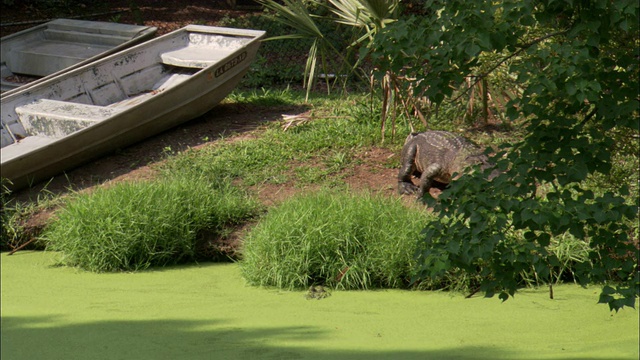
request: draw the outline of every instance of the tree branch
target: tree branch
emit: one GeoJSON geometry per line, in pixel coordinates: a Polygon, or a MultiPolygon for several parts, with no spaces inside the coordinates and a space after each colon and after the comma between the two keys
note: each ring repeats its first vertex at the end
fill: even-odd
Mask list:
{"type": "Polygon", "coordinates": [[[597,107],[594,107],[592,111],[588,114],[585,117],[580,123],[580,126],[582,126],[592,118],[597,112],[597,107]]]}
{"type": "Polygon", "coordinates": [[[507,61],[534,45],[539,43],[547,39],[560,35],[566,34],[569,30],[568,29],[545,35],[530,42],[518,46],[518,49],[511,54],[506,57],[502,59],[488,70],[477,76],[473,76],[477,79],[469,86],[469,88],[452,100],[452,103],[456,101],[467,93],[472,88],[485,78],[491,73],[507,61]]]}

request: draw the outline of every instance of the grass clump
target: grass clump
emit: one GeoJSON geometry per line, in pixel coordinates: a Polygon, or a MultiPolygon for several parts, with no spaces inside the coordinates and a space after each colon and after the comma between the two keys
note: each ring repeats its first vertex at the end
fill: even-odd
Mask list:
{"type": "Polygon", "coordinates": [[[9,199],[10,191],[8,187],[10,182],[4,178],[0,178],[0,250],[7,248],[11,240],[15,238],[18,231],[18,227],[14,220],[15,218],[14,213],[15,211],[9,205],[10,201],[9,199]]]}
{"type": "Polygon", "coordinates": [[[108,188],[101,188],[90,194],[77,194],[57,213],[57,217],[45,230],[43,234],[48,250],[60,251],[62,255],[61,264],[97,272],[141,270],[151,266],[161,266],[195,259],[199,231],[221,233],[225,227],[239,223],[255,215],[258,209],[258,204],[228,182],[214,182],[208,179],[191,176],[177,176],[158,180],[151,183],[143,182],[120,183],[108,188]]]}
{"type": "Polygon", "coordinates": [[[241,266],[243,275],[251,285],[272,286],[285,289],[303,288],[315,284],[321,284],[336,288],[351,289],[382,288],[404,288],[409,286],[417,240],[424,225],[430,215],[422,208],[407,208],[400,200],[366,194],[340,194],[324,190],[315,194],[296,196],[272,209],[245,238],[241,266]]]}

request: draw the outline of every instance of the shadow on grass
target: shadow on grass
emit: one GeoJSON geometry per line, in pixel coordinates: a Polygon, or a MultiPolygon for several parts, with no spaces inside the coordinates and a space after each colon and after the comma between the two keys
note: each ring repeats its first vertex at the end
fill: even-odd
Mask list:
{"type": "MultiPolygon", "coordinates": [[[[321,340],[326,335],[321,331],[308,327],[289,327],[264,329],[240,328],[223,322],[168,320],[144,321],[130,321],[126,320],[57,326],[50,325],[60,319],[53,317],[34,317],[30,318],[4,317],[2,321],[2,359],[199,359],[377,359],[512,359],[514,354],[495,348],[469,347],[424,351],[405,350],[399,349],[386,351],[346,350],[315,348],[304,343],[321,340]],[[288,346],[275,345],[274,342],[292,344],[288,346]],[[222,329],[209,330],[213,325],[222,329]]],[[[327,338],[327,348],[332,346],[327,338]]]]}

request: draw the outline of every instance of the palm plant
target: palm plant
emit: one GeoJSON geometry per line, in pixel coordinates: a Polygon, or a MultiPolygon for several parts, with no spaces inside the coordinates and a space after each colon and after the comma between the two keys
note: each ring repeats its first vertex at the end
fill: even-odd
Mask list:
{"type": "MultiPolygon", "coordinates": [[[[308,39],[312,41],[309,51],[305,69],[304,82],[307,89],[306,101],[316,79],[316,69],[320,66],[325,74],[329,74],[328,67],[329,59],[337,59],[341,66],[348,69],[351,74],[356,70],[359,64],[359,60],[349,61],[350,57],[343,54],[323,33],[315,20],[327,20],[339,24],[349,26],[355,39],[349,46],[350,51],[357,49],[367,42],[372,42],[375,34],[387,24],[395,20],[395,15],[399,0],[328,0],[329,5],[320,0],[281,0],[282,4],[273,0],[257,0],[263,5],[277,14],[277,20],[295,29],[297,33],[269,38],[269,40],[284,39],[308,39]],[[311,14],[306,4],[327,8],[336,16],[331,18],[311,14]]],[[[325,75],[325,80],[329,82],[329,77],[325,75]]]]}

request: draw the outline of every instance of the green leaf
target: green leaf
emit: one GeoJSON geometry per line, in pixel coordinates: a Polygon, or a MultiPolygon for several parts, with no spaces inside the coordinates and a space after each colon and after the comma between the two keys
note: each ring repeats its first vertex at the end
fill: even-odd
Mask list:
{"type": "Polygon", "coordinates": [[[446,246],[447,251],[452,254],[458,254],[460,251],[460,243],[456,241],[449,241],[446,246]]]}
{"type": "Polygon", "coordinates": [[[585,163],[581,162],[575,162],[573,165],[568,168],[567,174],[569,178],[570,181],[574,182],[578,182],[583,180],[586,178],[589,171],[585,163]]]}
{"type": "Polygon", "coordinates": [[[601,224],[607,221],[608,217],[607,211],[599,210],[595,212],[594,212],[593,216],[596,221],[596,222],[601,224]]]}
{"type": "Polygon", "coordinates": [[[472,58],[478,55],[480,51],[480,48],[477,44],[473,43],[472,43],[465,47],[465,53],[471,58],[472,58]]]}

